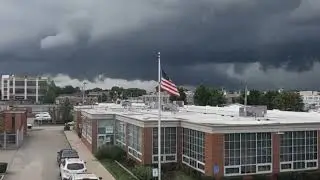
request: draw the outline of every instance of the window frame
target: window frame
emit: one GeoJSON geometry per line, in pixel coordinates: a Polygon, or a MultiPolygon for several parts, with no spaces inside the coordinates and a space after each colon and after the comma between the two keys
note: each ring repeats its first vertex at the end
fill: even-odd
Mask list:
{"type": "MultiPolygon", "coordinates": [[[[162,153],[161,154],[161,163],[170,163],[177,162],[178,140],[178,128],[176,127],[161,127],[161,132],[163,135],[164,138],[160,140],[163,141],[163,145],[164,145],[163,149],[165,149],[166,139],[166,135],[165,130],[169,128],[174,128],[175,132],[175,144],[176,142],[175,148],[175,152],[177,153],[172,153],[166,154],[165,151],[162,153]],[[167,160],[168,157],[173,157],[173,160],[167,160]],[[162,133],[162,131],[163,130],[164,133],[162,133]]],[[[152,130],[152,163],[158,163],[158,157],[158,153],[154,154],[153,152],[154,148],[154,143],[153,145],[154,139],[154,129],[156,129],[158,133],[158,129],[157,127],[153,127],[152,130]],[[155,160],[156,158],[157,160],[155,160]]],[[[158,134],[157,135],[156,138],[158,138],[158,134]]],[[[171,144],[170,147],[171,149],[171,144]]],[[[171,143],[171,140],[170,141],[171,143]]]]}
{"type": "Polygon", "coordinates": [[[205,138],[206,134],[204,132],[192,129],[186,128],[182,128],[182,143],[182,163],[190,167],[191,168],[196,170],[202,173],[205,173],[205,138]],[[196,156],[200,154],[203,156],[203,162],[198,159],[196,159],[186,154],[184,154],[184,149],[187,148],[188,148],[188,152],[191,152],[193,148],[194,149],[200,148],[201,145],[193,146],[191,148],[191,145],[199,142],[202,141],[202,144],[203,152],[197,152],[196,156]],[[187,147],[185,147],[185,131],[189,132],[187,134],[188,137],[186,137],[188,142],[186,144],[187,147]],[[193,161],[196,167],[192,166],[190,161],[193,161]],[[199,165],[203,166],[203,169],[199,168],[199,165]],[[200,140],[201,141],[198,141],[196,140],[200,140]],[[199,137],[203,136],[202,137],[202,138],[199,137]],[[194,138],[189,138],[192,137],[194,138]]]}
{"type": "Polygon", "coordinates": [[[318,161],[319,157],[318,158],[319,155],[318,150],[319,152],[318,142],[319,144],[318,135],[318,131],[316,130],[310,130],[306,131],[287,131],[280,135],[279,140],[279,171],[282,172],[289,172],[300,171],[313,170],[318,169],[319,165],[318,161]],[[294,154],[296,154],[293,149],[299,146],[299,143],[298,145],[293,142],[298,139],[300,138],[294,138],[293,135],[294,132],[304,132],[304,160],[294,160],[294,154]],[[289,154],[287,153],[281,153],[281,151],[282,147],[290,147],[288,146],[282,146],[281,142],[282,139],[285,134],[286,133],[291,133],[291,144],[290,148],[292,149],[291,156],[291,160],[289,161],[281,161],[281,160],[280,156],[283,154],[289,154]],[[316,148],[316,152],[312,152],[317,154],[317,158],[312,160],[307,160],[306,155],[311,152],[308,152],[307,149],[307,141],[308,135],[307,137],[307,132],[315,132],[316,134],[315,136],[316,140],[316,144],[312,144],[313,146],[315,145],[317,149],[316,148]],[[294,163],[299,163],[303,162],[305,164],[305,168],[295,169],[294,168],[294,163]],[[316,163],[316,166],[314,167],[307,167],[308,162],[309,163],[316,163]],[[284,169],[283,170],[282,165],[289,165],[292,167],[290,168],[284,169]]]}
{"type": "MultiPolygon", "coordinates": [[[[223,162],[224,166],[223,173],[224,171],[224,176],[243,176],[248,175],[265,174],[272,173],[273,163],[273,158],[272,160],[273,154],[273,144],[272,133],[270,132],[256,132],[252,133],[230,133],[224,134],[223,147],[223,162]],[[239,165],[225,165],[226,158],[225,147],[225,143],[228,142],[235,142],[233,141],[226,141],[226,135],[232,135],[230,134],[239,135],[239,144],[240,142],[239,151],[240,151],[239,158],[239,165]],[[242,143],[241,145],[242,139],[242,135],[246,135],[244,134],[255,134],[255,164],[242,164],[242,158],[241,160],[242,154],[242,149],[241,151],[242,143]],[[271,152],[270,157],[271,155],[271,161],[270,163],[266,162],[262,163],[258,163],[258,138],[258,134],[264,134],[262,133],[270,134],[270,146],[271,152]],[[241,173],[241,168],[244,166],[255,166],[255,172],[251,173],[241,173]],[[270,170],[263,171],[259,171],[259,167],[263,167],[264,166],[269,166],[270,170]],[[227,169],[228,171],[230,169],[238,169],[238,173],[227,173],[227,169]]],[[[269,148],[267,145],[267,140],[262,142],[266,142],[266,146],[261,146],[261,148],[269,148]]],[[[266,157],[270,156],[267,153],[266,157]]],[[[248,141],[247,139],[244,141],[248,141]]],[[[229,158],[231,157],[229,154],[229,158]]]]}

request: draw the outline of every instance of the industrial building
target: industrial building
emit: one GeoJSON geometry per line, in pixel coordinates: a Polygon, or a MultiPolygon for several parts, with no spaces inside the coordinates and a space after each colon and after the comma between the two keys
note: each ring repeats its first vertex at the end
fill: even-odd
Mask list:
{"type": "Polygon", "coordinates": [[[40,101],[41,97],[43,97],[45,94],[47,90],[48,78],[44,77],[24,76],[6,75],[2,75],[1,78],[1,100],[18,100],[31,101],[37,103],[40,101]]]}
{"type": "MultiPolygon", "coordinates": [[[[162,111],[162,163],[182,163],[204,174],[218,178],[225,176],[248,176],[258,174],[277,174],[281,172],[311,170],[318,169],[319,165],[318,155],[319,151],[320,114],[315,112],[310,113],[302,112],[287,112],[276,110],[267,111],[264,107],[243,107],[239,105],[232,105],[225,107],[211,107],[185,106],[173,111],[162,111]]],[[[158,162],[157,123],[158,118],[157,110],[144,106],[137,106],[133,104],[129,107],[112,104],[101,104],[93,106],[78,106],[74,108],[77,131],[82,134],[82,140],[93,153],[104,144],[116,144],[123,148],[131,158],[142,164],[154,164],[158,162]]]]}

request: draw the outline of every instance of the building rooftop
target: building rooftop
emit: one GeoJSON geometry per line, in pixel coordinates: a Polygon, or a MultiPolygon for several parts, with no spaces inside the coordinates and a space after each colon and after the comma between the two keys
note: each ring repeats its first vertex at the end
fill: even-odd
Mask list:
{"type": "MultiPolygon", "coordinates": [[[[205,125],[218,126],[232,126],[237,125],[241,126],[250,125],[293,124],[312,123],[319,123],[320,117],[320,113],[316,112],[294,112],[275,110],[268,110],[265,117],[245,117],[239,116],[239,108],[243,106],[239,104],[233,104],[233,105],[222,107],[198,106],[185,106],[181,108],[177,111],[161,111],[161,121],[174,121],[187,122],[205,125]]],[[[96,115],[100,115],[107,114],[105,115],[115,114],[131,118],[140,121],[148,122],[149,121],[158,121],[158,109],[151,109],[146,106],[132,104],[132,107],[126,108],[119,104],[104,103],[102,104],[87,106],[77,106],[74,108],[89,114],[96,115]]]]}

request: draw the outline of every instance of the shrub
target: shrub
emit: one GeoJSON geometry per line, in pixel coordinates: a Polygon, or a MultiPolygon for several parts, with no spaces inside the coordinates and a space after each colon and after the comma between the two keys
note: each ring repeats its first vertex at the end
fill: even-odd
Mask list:
{"type": "Polygon", "coordinates": [[[152,172],[152,168],[148,166],[137,166],[132,169],[132,173],[136,175],[134,176],[136,176],[141,180],[151,180],[153,179],[152,172]]]}
{"type": "Polygon", "coordinates": [[[136,161],[130,158],[125,158],[122,162],[122,164],[126,166],[127,167],[133,167],[137,164],[136,161]]]}
{"type": "Polygon", "coordinates": [[[292,180],[294,176],[292,173],[288,172],[284,173],[282,173],[278,174],[277,180],[292,180]]]}
{"type": "Polygon", "coordinates": [[[243,180],[243,177],[241,176],[237,176],[233,177],[223,177],[223,180],[243,180]]]}
{"type": "Polygon", "coordinates": [[[178,165],[175,163],[164,163],[166,164],[162,164],[162,170],[164,173],[174,171],[178,169],[178,165]]]}
{"type": "Polygon", "coordinates": [[[212,176],[203,176],[202,175],[201,180],[213,180],[216,179],[212,176]]]}
{"type": "Polygon", "coordinates": [[[320,180],[320,172],[316,171],[312,172],[311,172],[307,174],[305,179],[310,180],[320,180]]]}
{"type": "Polygon", "coordinates": [[[103,159],[108,159],[120,161],[123,160],[126,155],[126,152],[124,150],[117,146],[111,145],[103,145],[105,146],[100,147],[96,153],[95,152],[95,157],[100,160],[103,159]]]}
{"type": "Polygon", "coordinates": [[[271,178],[266,175],[254,175],[253,178],[253,180],[268,180],[271,178]]]}

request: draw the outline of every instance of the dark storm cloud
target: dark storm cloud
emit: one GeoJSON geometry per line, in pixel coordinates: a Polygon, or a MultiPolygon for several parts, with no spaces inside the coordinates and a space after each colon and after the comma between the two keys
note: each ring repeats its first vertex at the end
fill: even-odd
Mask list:
{"type": "MultiPolygon", "coordinates": [[[[164,2],[140,0],[138,4],[144,7],[131,10],[132,14],[128,13],[130,9],[121,9],[122,6],[115,6],[116,15],[110,19],[98,19],[104,17],[113,16],[107,11],[99,14],[98,8],[92,5],[87,10],[84,5],[80,8],[80,12],[70,18],[56,28],[46,28],[38,33],[42,38],[41,42],[27,39],[28,47],[12,50],[0,57],[0,71],[6,71],[26,72],[25,68],[28,67],[28,71],[37,73],[41,72],[54,74],[59,73],[65,73],[77,78],[94,77],[101,73],[113,78],[157,80],[157,51],[161,51],[162,63],[167,72],[179,83],[184,84],[212,83],[224,86],[237,86],[239,81],[222,75],[207,68],[198,69],[193,67],[200,65],[213,64],[234,63],[236,72],[241,72],[245,70],[245,63],[260,62],[264,69],[284,66],[291,71],[302,71],[310,69],[320,56],[319,15],[317,9],[311,11],[312,7],[320,9],[320,3],[313,1],[291,0],[271,0],[267,1],[245,0],[202,0],[198,1],[184,0],[162,1],[164,2]],[[12,62],[23,62],[25,66],[11,68],[8,59],[12,62]],[[129,17],[139,14],[141,18],[129,17]],[[46,33],[51,35],[42,37],[46,33]],[[125,15],[121,16],[122,10],[125,15]]],[[[72,0],[70,11],[78,8],[72,0]]],[[[62,7],[63,2],[59,1],[62,7]]]]}

